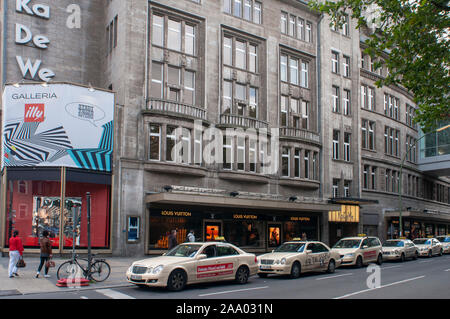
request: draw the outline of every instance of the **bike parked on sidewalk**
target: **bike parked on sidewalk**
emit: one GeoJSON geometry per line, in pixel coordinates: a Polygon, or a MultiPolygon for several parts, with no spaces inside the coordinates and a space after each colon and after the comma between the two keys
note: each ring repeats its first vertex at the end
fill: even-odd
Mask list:
{"type": "Polygon", "coordinates": [[[84,258],[80,258],[76,254],[73,259],[67,261],[60,265],[57,271],[57,276],[58,280],[64,278],[82,278],[91,279],[97,282],[101,282],[107,279],[110,275],[111,268],[109,264],[104,259],[98,258],[94,258],[92,262],[91,266],[88,270],[88,259],[84,258]]]}

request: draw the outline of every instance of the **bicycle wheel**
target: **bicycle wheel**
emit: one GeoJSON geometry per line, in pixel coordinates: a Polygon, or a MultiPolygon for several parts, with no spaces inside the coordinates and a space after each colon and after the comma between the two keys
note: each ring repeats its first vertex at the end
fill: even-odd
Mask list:
{"type": "Polygon", "coordinates": [[[110,273],[110,268],[109,264],[104,261],[97,261],[92,264],[90,271],[90,274],[92,279],[97,282],[101,282],[105,280],[109,277],[110,273]]]}
{"type": "Polygon", "coordinates": [[[57,276],[58,280],[64,278],[72,279],[77,278],[83,278],[83,269],[76,263],[75,263],[71,260],[67,261],[60,265],[57,271],[57,276]]]}

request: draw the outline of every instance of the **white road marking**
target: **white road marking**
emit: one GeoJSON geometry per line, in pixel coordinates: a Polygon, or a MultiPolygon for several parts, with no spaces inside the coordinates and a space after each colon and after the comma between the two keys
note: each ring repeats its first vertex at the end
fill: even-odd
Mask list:
{"type": "Polygon", "coordinates": [[[111,289],[99,289],[95,291],[99,293],[100,293],[110,298],[115,299],[135,299],[134,297],[118,292],[111,289]]]}
{"type": "Polygon", "coordinates": [[[343,274],[339,275],[329,276],[315,279],[318,280],[322,280],[335,278],[340,277],[346,276],[353,275],[353,273],[346,273],[348,274],[343,274]]]}
{"type": "Polygon", "coordinates": [[[432,260],[427,260],[423,261],[419,261],[419,263],[426,263],[434,261],[432,260]]]}
{"type": "Polygon", "coordinates": [[[81,296],[80,299],[87,299],[89,298],[85,296],[81,296]]]}
{"type": "Polygon", "coordinates": [[[237,292],[248,291],[252,290],[265,289],[269,287],[270,286],[264,286],[262,287],[258,287],[245,289],[233,290],[220,292],[205,294],[198,295],[201,297],[214,295],[230,293],[237,292]]]}
{"type": "Polygon", "coordinates": [[[449,272],[450,270],[450,269],[447,269],[443,271],[449,272]]]}
{"type": "Polygon", "coordinates": [[[419,276],[417,277],[416,277],[400,281],[384,285],[381,286],[376,288],[367,289],[352,293],[348,294],[338,297],[332,298],[335,299],[341,299],[355,295],[378,289],[379,289],[395,285],[411,281],[420,279],[426,277],[424,276],[419,276]]]}
{"type": "Polygon", "coordinates": [[[403,267],[399,265],[398,265],[396,266],[382,267],[381,270],[394,268],[403,267]]]}

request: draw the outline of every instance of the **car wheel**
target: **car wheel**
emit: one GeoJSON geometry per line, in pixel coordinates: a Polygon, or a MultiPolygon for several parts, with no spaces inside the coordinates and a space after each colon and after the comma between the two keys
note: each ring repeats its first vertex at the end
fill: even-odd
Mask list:
{"type": "Polygon", "coordinates": [[[378,265],[382,265],[383,259],[382,260],[382,256],[380,253],[377,258],[376,264],[378,265]]]}
{"type": "Polygon", "coordinates": [[[362,257],[360,256],[358,256],[356,262],[356,264],[355,264],[357,268],[361,268],[363,266],[362,257]]]}
{"type": "Polygon", "coordinates": [[[184,271],[180,270],[174,270],[169,276],[168,280],[167,287],[170,291],[178,291],[183,290],[185,286],[187,281],[187,277],[184,271]]]}
{"type": "Polygon", "coordinates": [[[439,255],[439,256],[443,256],[443,250],[441,248],[439,255]]]}
{"type": "Polygon", "coordinates": [[[419,259],[418,258],[418,252],[416,251],[413,258],[415,260],[419,259]]]}
{"type": "Polygon", "coordinates": [[[403,262],[405,261],[405,255],[403,252],[401,255],[400,261],[403,262]]]}
{"type": "Polygon", "coordinates": [[[262,273],[258,273],[258,276],[261,278],[267,278],[268,274],[262,273]]]}
{"type": "Polygon", "coordinates": [[[298,262],[294,262],[291,269],[290,278],[295,279],[300,277],[301,271],[301,267],[299,263],[298,262]]]}
{"type": "Polygon", "coordinates": [[[237,270],[236,275],[236,282],[240,284],[246,284],[248,280],[249,276],[249,270],[246,266],[242,266],[237,270]]]}
{"type": "Polygon", "coordinates": [[[336,268],[335,262],[332,258],[329,262],[328,266],[327,273],[334,273],[336,268]]]}
{"type": "Polygon", "coordinates": [[[428,253],[428,257],[431,258],[433,256],[432,251],[433,250],[429,250],[428,253]]]}

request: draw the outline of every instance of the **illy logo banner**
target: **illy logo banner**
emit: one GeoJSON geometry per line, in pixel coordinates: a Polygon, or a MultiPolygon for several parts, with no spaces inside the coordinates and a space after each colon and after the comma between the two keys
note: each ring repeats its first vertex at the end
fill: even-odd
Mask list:
{"type": "Polygon", "coordinates": [[[24,122],[43,122],[44,120],[44,104],[25,104],[25,111],[24,122]]]}

